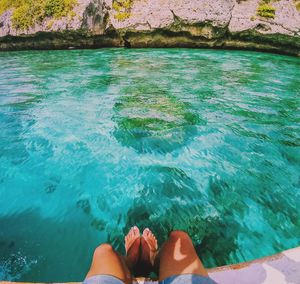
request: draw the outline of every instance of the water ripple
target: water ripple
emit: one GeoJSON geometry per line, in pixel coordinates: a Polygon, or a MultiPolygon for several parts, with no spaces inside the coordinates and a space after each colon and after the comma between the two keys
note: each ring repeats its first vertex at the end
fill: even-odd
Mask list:
{"type": "Polygon", "coordinates": [[[93,249],[100,242],[110,242],[122,253],[124,233],[135,223],[143,229],[148,226],[153,229],[161,244],[172,229],[186,229],[194,240],[198,252],[207,267],[250,260],[299,245],[300,225],[300,83],[300,62],[298,58],[247,52],[174,49],[139,50],[105,49],[89,50],[0,53],[0,279],[41,282],[81,281],[87,271],[93,249]]]}

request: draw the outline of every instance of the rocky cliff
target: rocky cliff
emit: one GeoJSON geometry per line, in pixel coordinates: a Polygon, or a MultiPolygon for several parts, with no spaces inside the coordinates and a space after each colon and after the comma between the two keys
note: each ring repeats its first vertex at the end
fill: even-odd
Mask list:
{"type": "Polygon", "coordinates": [[[262,50],[295,55],[300,56],[300,5],[298,0],[77,0],[73,10],[72,17],[67,16],[59,18],[47,17],[24,29],[16,27],[12,22],[14,9],[7,9],[0,16],[0,50],[43,49],[77,48],[118,47],[205,47],[262,50]]]}

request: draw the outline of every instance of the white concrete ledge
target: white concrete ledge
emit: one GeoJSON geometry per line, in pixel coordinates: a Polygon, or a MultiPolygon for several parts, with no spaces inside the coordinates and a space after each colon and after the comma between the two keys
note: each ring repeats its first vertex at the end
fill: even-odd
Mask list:
{"type": "Polygon", "coordinates": [[[215,268],[209,270],[210,277],[220,284],[291,284],[300,284],[300,247],[297,247],[272,256],[267,257],[248,262],[215,268]]]}

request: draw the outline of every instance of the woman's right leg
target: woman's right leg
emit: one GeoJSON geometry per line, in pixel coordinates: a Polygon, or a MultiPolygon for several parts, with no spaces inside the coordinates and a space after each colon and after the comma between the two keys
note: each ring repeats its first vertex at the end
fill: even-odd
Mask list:
{"type": "Polygon", "coordinates": [[[170,235],[168,240],[164,244],[160,251],[158,256],[159,260],[159,282],[169,277],[177,275],[188,274],[192,274],[199,275],[204,277],[208,277],[208,274],[197,254],[193,245],[192,241],[187,233],[180,231],[173,231],[170,235]]]}
{"type": "Polygon", "coordinates": [[[131,272],[139,258],[140,250],[139,252],[140,244],[140,233],[138,228],[135,226],[130,229],[129,233],[125,236],[125,243],[126,257],[121,256],[116,253],[110,244],[103,244],[96,248],[93,257],[92,263],[89,271],[86,277],[86,284],[98,284],[101,279],[94,279],[89,281],[88,278],[95,276],[99,278],[104,277],[111,276],[115,277],[114,283],[122,281],[124,283],[132,283],[132,276],[131,272]]]}
{"type": "Polygon", "coordinates": [[[105,275],[109,275],[115,277],[119,279],[125,283],[132,283],[132,277],[125,263],[124,259],[115,252],[111,245],[107,244],[103,244],[96,248],[93,256],[93,260],[89,271],[86,277],[86,280],[93,276],[105,275]]]}

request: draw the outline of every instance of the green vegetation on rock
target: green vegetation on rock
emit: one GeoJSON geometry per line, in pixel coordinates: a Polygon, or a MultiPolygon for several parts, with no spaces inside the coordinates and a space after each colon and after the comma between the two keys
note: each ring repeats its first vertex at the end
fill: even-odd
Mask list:
{"type": "Polygon", "coordinates": [[[115,103],[113,119],[117,126],[114,132],[115,138],[124,146],[134,148],[137,152],[148,153],[158,152],[161,153],[167,153],[182,146],[193,137],[197,129],[196,125],[200,125],[206,123],[199,115],[192,110],[189,103],[179,99],[168,91],[152,83],[148,83],[147,87],[141,86],[137,88],[125,87],[121,92],[125,94],[115,103]]]}
{"type": "Polygon", "coordinates": [[[294,0],[295,4],[297,10],[300,11],[300,0],[294,0]]]}
{"type": "Polygon", "coordinates": [[[120,21],[124,21],[126,19],[130,17],[130,12],[132,7],[133,1],[134,0],[114,0],[112,4],[113,9],[116,11],[115,18],[120,21]]]}
{"type": "Polygon", "coordinates": [[[46,17],[51,17],[57,19],[67,16],[71,18],[75,15],[73,9],[77,3],[77,0],[2,0],[0,3],[0,14],[9,9],[13,9],[12,20],[12,24],[14,28],[18,29],[25,30],[32,26],[36,23],[42,22],[46,17]]]}
{"type": "Polygon", "coordinates": [[[259,4],[259,5],[257,9],[257,15],[264,18],[275,18],[275,14],[276,10],[271,4],[272,1],[270,0],[262,0],[259,4]]]}

